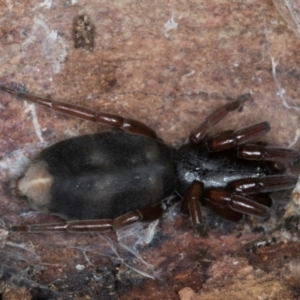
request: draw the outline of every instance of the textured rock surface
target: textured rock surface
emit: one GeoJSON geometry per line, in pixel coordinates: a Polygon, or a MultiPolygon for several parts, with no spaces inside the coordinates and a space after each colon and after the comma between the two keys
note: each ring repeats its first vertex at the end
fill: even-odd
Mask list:
{"type": "MultiPolygon", "coordinates": [[[[209,113],[230,99],[249,92],[253,94],[240,113],[233,113],[215,129],[236,128],[265,120],[270,122],[272,130],[263,140],[284,147],[291,145],[298,150],[300,100],[299,95],[300,41],[281,18],[271,1],[144,1],[47,1],[2,1],[0,15],[0,81],[4,83],[17,83],[32,93],[142,120],[153,128],[169,144],[177,147],[185,141],[190,131],[209,113]],[[85,15],[94,27],[94,47],[74,48],[74,19],[85,15]]],[[[115,299],[217,299],[299,299],[299,270],[300,266],[297,217],[287,222],[283,218],[286,203],[291,200],[289,193],[277,195],[277,204],[269,221],[264,222],[250,218],[236,225],[223,222],[211,215],[206,216],[209,238],[196,237],[186,220],[174,212],[161,221],[152,244],[134,251],[139,256],[135,261],[117,242],[114,235],[102,236],[95,234],[82,235],[46,234],[41,235],[5,234],[7,226],[24,222],[49,221],[50,217],[31,212],[26,202],[12,197],[9,191],[9,181],[20,174],[31,158],[41,149],[63,138],[108,128],[59,115],[17,100],[8,95],[0,94],[0,117],[2,126],[0,134],[1,178],[0,216],[1,220],[0,245],[1,276],[0,291],[3,299],[115,299]],[[260,248],[252,246],[259,241],[260,248]]],[[[291,206],[289,215],[293,215],[295,207],[291,206]]]]}

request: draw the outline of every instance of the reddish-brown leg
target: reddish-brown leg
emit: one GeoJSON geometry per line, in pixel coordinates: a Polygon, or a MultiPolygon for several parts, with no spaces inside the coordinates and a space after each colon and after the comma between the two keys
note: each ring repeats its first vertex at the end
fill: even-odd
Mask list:
{"type": "Polygon", "coordinates": [[[269,176],[255,178],[246,178],[233,181],[229,183],[228,187],[231,191],[240,193],[245,194],[250,194],[265,193],[279,191],[287,189],[292,189],[295,185],[297,181],[297,178],[287,175],[273,175],[269,176]]]}
{"type": "Polygon", "coordinates": [[[233,210],[228,207],[224,207],[217,205],[212,202],[208,201],[208,199],[206,199],[206,206],[217,215],[229,221],[236,222],[240,221],[244,215],[241,213],[233,210]]]}
{"type": "Polygon", "coordinates": [[[114,218],[113,225],[114,229],[118,229],[129,225],[139,221],[146,222],[151,222],[156,220],[160,218],[166,209],[166,206],[162,203],[160,203],[154,206],[141,209],[127,213],[115,219],[114,218]]]}
{"type": "Polygon", "coordinates": [[[259,217],[263,217],[267,215],[269,210],[268,207],[238,194],[229,192],[223,189],[211,189],[207,191],[206,196],[207,200],[213,204],[224,208],[225,210],[229,208],[240,213],[245,214],[253,215],[259,217]]]}
{"type": "Polygon", "coordinates": [[[273,202],[272,198],[267,194],[247,194],[247,198],[261,204],[265,206],[270,207],[272,206],[273,202]]]}
{"type": "Polygon", "coordinates": [[[215,152],[224,150],[232,148],[238,145],[243,144],[260,136],[268,132],[270,129],[268,122],[263,122],[239,130],[233,131],[225,131],[210,139],[206,143],[207,147],[210,152],[215,152]]]}
{"type": "Polygon", "coordinates": [[[76,232],[105,232],[113,230],[117,230],[123,227],[127,226],[131,224],[139,221],[144,222],[151,222],[159,219],[166,210],[169,207],[179,200],[177,195],[172,195],[161,202],[151,207],[141,209],[127,213],[113,220],[109,219],[78,220],[67,221],[63,221],[59,223],[25,225],[13,226],[9,229],[12,231],[19,231],[32,233],[39,232],[55,231],[56,232],[67,232],[71,233],[76,232]]]}
{"type": "Polygon", "coordinates": [[[203,183],[198,181],[194,181],[189,188],[184,198],[182,203],[181,208],[182,213],[190,215],[194,226],[196,227],[200,227],[203,223],[200,203],[200,199],[202,195],[204,187],[203,188],[203,183]]]}
{"type": "Polygon", "coordinates": [[[241,96],[236,100],[227,104],[222,107],[221,107],[215,111],[210,115],[197,127],[191,132],[190,137],[190,141],[194,143],[200,143],[205,137],[211,128],[216,124],[226,117],[227,114],[231,111],[238,109],[241,105],[243,103],[250,98],[250,94],[246,94],[241,96]]]}
{"type": "Polygon", "coordinates": [[[287,168],[285,164],[280,162],[272,161],[265,161],[265,162],[269,169],[273,171],[274,175],[277,174],[282,174],[286,172],[287,168]]]}
{"type": "Polygon", "coordinates": [[[99,220],[81,220],[67,221],[58,223],[38,224],[27,225],[11,226],[10,231],[26,232],[30,233],[43,232],[53,231],[58,232],[71,232],[69,233],[78,232],[105,232],[113,230],[112,220],[108,219],[103,219],[99,220]]]}
{"type": "Polygon", "coordinates": [[[24,92],[18,91],[8,87],[0,85],[0,90],[5,92],[11,94],[16,97],[22,99],[47,107],[57,112],[83,119],[89,121],[99,123],[133,133],[137,133],[157,139],[157,135],[153,130],[143,123],[133,119],[124,118],[120,116],[97,111],[87,108],[68,103],[53,100],[24,92]]]}
{"type": "Polygon", "coordinates": [[[242,145],[237,148],[237,156],[244,159],[250,160],[254,160],[258,161],[262,160],[267,161],[271,161],[287,163],[296,164],[299,160],[299,154],[297,151],[289,149],[281,148],[277,148],[269,146],[263,146],[252,144],[245,144],[247,145],[242,145]]]}
{"type": "Polygon", "coordinates": [[[152,222],[160,218],[167,209],[173,205],[181,199],[176,195],[173,195],[169,197],[168,197],[161,202],[153,206],[140,209],[125,214],[113,220],[113,228],[116,230],[123,227],[127,226],[131,224],[139,221],[142,222],[152,222]]]}

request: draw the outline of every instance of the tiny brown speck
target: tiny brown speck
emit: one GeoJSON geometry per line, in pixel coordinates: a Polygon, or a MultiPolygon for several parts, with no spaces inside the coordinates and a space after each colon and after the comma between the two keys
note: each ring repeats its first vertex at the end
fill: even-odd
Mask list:
{"type": "Polygon", "coordinates": [[[88,50],[92,50],[94,46],[94,26],[86,15],[82,15],[75,18],[74,21],[73,33],[74,45],[75,48],[83,48],[88,50]]]}

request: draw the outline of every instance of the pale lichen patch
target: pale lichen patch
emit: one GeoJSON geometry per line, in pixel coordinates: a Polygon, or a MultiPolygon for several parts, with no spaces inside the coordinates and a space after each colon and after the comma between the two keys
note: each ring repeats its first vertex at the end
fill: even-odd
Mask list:
{"type": "Polygon", "coordinates": [[[28,197],[32,208],[39,210],[47,210],[48,205],[51,200],[50,190],[53,183],[53,178],[48,171],[46,162],[37,160],[31,164],[23,177],[19,180],[18,185],[18,189],[21,195],[28,197]]]}

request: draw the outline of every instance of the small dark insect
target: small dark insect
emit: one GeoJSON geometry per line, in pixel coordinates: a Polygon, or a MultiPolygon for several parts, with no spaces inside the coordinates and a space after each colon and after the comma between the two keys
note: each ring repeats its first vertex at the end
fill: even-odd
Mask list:
{"type": "Polygon", "coordinates": [[[55,224],[39,224],[14,226],[10,230],[31,232],[46,231],[66,231],[70,232],[93,231],[103,231],[117,229],[138,221],[149,222],[158,219],[175,200],[182,197],[181,211],[191,216],[194,226],[201,228],[202,222],[201,204],[207,207],[220,216],[231,221],[239,221],[244,214],[266,217],[272,204],[270,193],[293,188],[297,179],[284,173],[286,164],[296,163],[299,158],[298,151],[276,148],[258,142],[248,143],[267,132],[271,129],[267,121],[234,131],[225,131],[213,137],[206,137],[211,127],[220,121],[231,111],[238,109],[250,95],[244,95],[220,108],[207,117],[199,126],[192,131],[189,142],[176,150],[166,145],[159,139],[154,131],[141,122],[102,112],[21,92],[5,86],[0,86],[0,90],[21,99],[25,99],[65,114],[117,128],[122,131],[99,133],[77,137],[62,141],[44,150],[34,159],[25,173],[14,185],[15,193],[26,196],[34,209],[53,212],[73,220],[55,224]]]}

